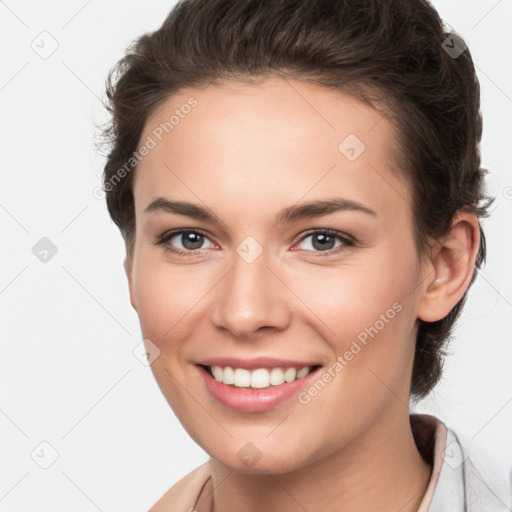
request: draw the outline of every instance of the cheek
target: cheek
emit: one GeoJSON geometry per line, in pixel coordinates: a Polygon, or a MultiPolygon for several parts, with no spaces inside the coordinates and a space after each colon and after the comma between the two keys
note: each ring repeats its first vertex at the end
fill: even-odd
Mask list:
{"type": "Polygon", "coordinates": [[[414,248],[403,245],[399,251],[390,246],[374,252],[375,258],[356,261],[335,268],[319,267],[313,272],[287,276],[295,284],[294,291],[311,310],[302,318],[307,318],[313,331],[319,332],[332,349],[332,362],[339,356],[343,357],[343,380],[347,379],[361,391],[369,386],[380,386],[377,375],[385,382],[397,386],[411,360],[414,343],[415,310],[417,297],[414,291],[417,284],[417,271],[414,248]]]}
{"type": "MultiPolygon", "coordinates": [[[[182,422],[186,420],[194,403],[190,403],[190,396],[183,391],[187,377],[183,370],[187,367],[187,343],[193,333],[194,317],[205,291],[197,282],[197,274],[192,278],[190,269],[179,269],[148,252],[145,256],[141,250],[135,263],[133,284],[137,310],[143,338],[148,339],[157,346],[160,352],[151,365],[151,370],[165,398],[182,422]]],[[[201,412],[194,409],[195,416],[201,412]]]]}
{"type": "MultiPolygon", "coordinates": [[[[356,261],[336,267],[313,267],[306,272],[287,273],[286,281],[293,284],[293,291],[311,312],[310,317],[316,319],[318,325],[323,325],[322,331],[328,339],[344,341],[354,338],[376,324],[379,331],[387,330],[401,316],[397,311],[413,300],[415,295],[410,292],[414,289],[415,276],[414,269],[404,261],[403,264],[391,264],[392,258],[376,258],[372,261],[356,261]]],[[[365,338],[363,333],[360,338],[365,338]]]]}
{"type": "Polygon", "coordinates": [[[316,281],[317,286],[324,286],[324,293],[314,292],[317,300],[311,303],[316,315],[309,315],[313,332],[321,332],[332,353],[328,365],[319,377],[323,382],[316,382],[299,397],[300,403],[309,408],[311,418],[320,417],[328,410],[333,422],[327,422],[318,428],[324,432],[323,439],[332,439],[335,445],[341,437],[354,435],[374,418],[385,410],[388,403],[403,404],[395,397],[403,397],[402,402],[407,403],[407,399],[414,344],[413,332],[414,320],[414,304],[409,293],[407,280],[390,277],[379,279],[375,273],[366,278],[356,273],[355,268],[353,273],[348,272],[344,275],[325,277],[316,281]],[[340,429],[341,424],[352,425],[349,430],[340,429]]]}
{"type": "Polygon", "coordinates": [[[133,289],[134,296],[137,306],[137,311],[144,336],[162,341],[172,338],[179,339],[180,329],[187,323],[189,316],[193,314],[208,290],[208,282],[205,276],[201,277],[198,266],[194,268],[173,266],[160,257],[141,254],[136,261],[134,270],[133,289]]]}

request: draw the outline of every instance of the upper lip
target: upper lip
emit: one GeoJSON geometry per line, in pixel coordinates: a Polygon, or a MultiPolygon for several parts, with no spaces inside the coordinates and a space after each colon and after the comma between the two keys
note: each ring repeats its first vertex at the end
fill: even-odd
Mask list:
{"type": "Polygon", "coordinates": [[[250,370],[261,368],[288,367],[302,368],[309,366],[318,366],[320,363],[312,361],[302,361],[269,357],[259,357],[250,359],[246,359],[233,357],[213,357],[197,361],[195,364],[207,366],[218,366],[225,367],[242,368],[250,370]]]}

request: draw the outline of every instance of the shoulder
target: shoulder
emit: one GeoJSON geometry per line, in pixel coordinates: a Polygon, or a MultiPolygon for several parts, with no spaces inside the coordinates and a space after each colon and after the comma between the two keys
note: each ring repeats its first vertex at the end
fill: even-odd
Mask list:
{"type": "MultiPolygon", "coordinates": [[[[509,511],[512,504],[511,472],[509,468],[501,465],[470,438],[447,427],[446,444],[442,454],[443,462],[435,497],[434,502],[440,501],[439,505],[446,506],[447,503],[460,503],[460,509],[456,506],[452,509],[459,510],[497,512],[509,511]]],[[[434,512],[438,509],[433,507],[434,512]]]]}
{"type": "Polygon", "coordinates": [[[458,443],[460,449],[463,472],[463,479],[466,491],[466,500],[469,510],[496,512],[510,511],[512,507],[512,469],[498,462],[479,445],[466,437],[450,430],[449,435],[454,439],[453,444],[458,443]]]}
{"type": "Polygon", "coordinates": [[[501,465],[471,439],[461,433],[457,433],[434,415],[414,414],[411,418],[411,426],[419,451],[428,463],[433,466],[430,482],[418,512],[463,512],[510,512],[512,508],[512,468],[501,465]]]}
{"type": "Polygon", "coordinates": [[[210,463],[206,462],[186,475],[171,487],[151,508],[149,512],[185,512],[193,509],[202,488],[210,476],[210,463]]]}

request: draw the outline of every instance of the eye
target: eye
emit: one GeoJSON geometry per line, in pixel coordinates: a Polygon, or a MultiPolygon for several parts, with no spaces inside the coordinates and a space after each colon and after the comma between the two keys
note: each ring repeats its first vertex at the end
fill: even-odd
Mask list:
{"type": "MultiPolygon", "coordinates": [[[[296,245],[303,243],[306,247],[301,249],[310,252],[319,253],[315,256],[328,256],[345,250],[355,245],[355,241],[340,232],[329,230],[314,230],[301,237],[296,245]],[[310,238],[309,242],[304,242],[310,238]]],[[[182,256],[193,256],[200,252],[203,247],[204,242],[209,239],[206,233],[196,229],[182,229],[163,233],[155,243],[156,245],[163,246],[166,251],[182,256]]],[[[211,242],[212,246],[217,246],[211,242]]]]}
{"type": "Polygon", "coordinates": [[[317,254],[320,256],[326,256],[343,251],[350,247],[354,246],[355,242],[343,234],[336,231],[328,230],[314,230],[304,235],[300,238],[299,243],[302,243],[309,239],[312,239],[303,245],[307,246],[304,250],[326,254],[317,254]],[[338,240],[338,245],[335,244],[338,240]]]}
{"type": "Polygon", "coordinates": [[[165,250],[179,255],[192,256],[201,249],[204,243],[208,239],[206,234],[199,230],[194,229],[182,229],[164,233],[156,242],[156,245],[160,245],[164,247],[165,250]]]}

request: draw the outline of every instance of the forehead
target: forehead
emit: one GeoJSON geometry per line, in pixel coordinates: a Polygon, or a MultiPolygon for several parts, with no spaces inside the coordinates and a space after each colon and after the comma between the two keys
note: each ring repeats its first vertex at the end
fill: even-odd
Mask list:
{"type": "Polygon", "coordinates": [[[198,88],[186,88],[169,97],[147,120],[140,140],[141,144],[151,139],[155,145],[138,165],[134,188],[147,199],[166,189],[192,198],[197,191],[206,202],[216,191],[227,194],[242,205],[249,199],[262,195],[276,201],[296,202],[306,193],[312,199],[316,194],[325,196],[335,189],[341,193],[345,190],[357,195],[357,200],[372,201],[376,209],[390,209],[389,200],[407,200],[408,188],[399,177],[390,157],[395,140],[393,127],[380,113],[350,96],[334,89],[288,79],[272,78],[258,84],[230,82],[198,88]]]}

